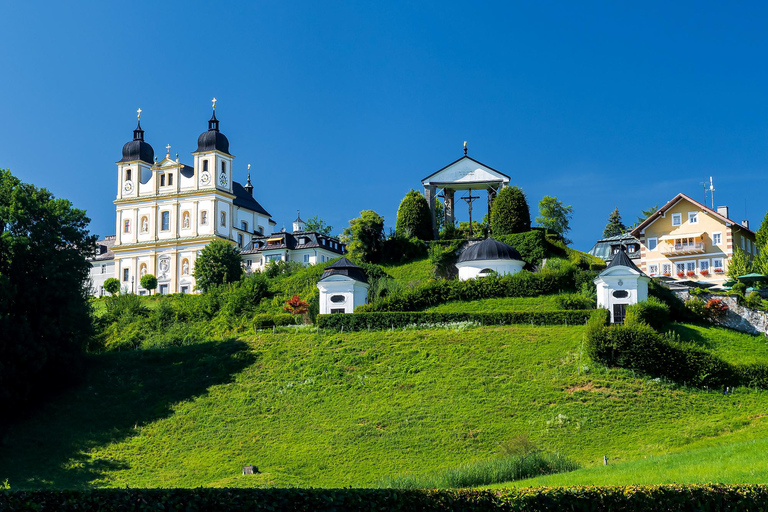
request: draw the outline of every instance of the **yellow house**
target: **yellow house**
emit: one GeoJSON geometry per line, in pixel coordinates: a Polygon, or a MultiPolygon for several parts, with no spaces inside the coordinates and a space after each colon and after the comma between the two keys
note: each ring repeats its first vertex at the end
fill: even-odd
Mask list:
{"type": "Polygon", "coordinates": [[[730,220],[728,207],[720,206],[716,211],[680,193],[649,217],[630,233],[641,242],[640,269],[651,277],[667,276],[676,279],[721,284],[727,280],[726,272],[734,251],[737,247],[752,255],[757,254],[754,232],[749,229],[748,220],[741,223],[730,220]]]}

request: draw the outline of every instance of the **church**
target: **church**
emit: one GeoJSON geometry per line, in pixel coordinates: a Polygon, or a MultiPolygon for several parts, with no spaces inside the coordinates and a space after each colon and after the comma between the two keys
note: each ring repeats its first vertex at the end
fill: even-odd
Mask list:
{"type": "Polygon", "coordinates": [[[103,282],[108,277],[117,277],[124,292],[147,294],[140,284],[141,276],[154,274],[158,280],[157,292],[161,294],[195,292],[194,262],[204,247],[216,239],[228,240],[242,249],[246,271],[260,270],[270,261],[298,261],[304,263],[315,263],[332,259],[344,254],[345,246],[336,239],[312,232],[304,232],[304,223],[297,219],[290,237],[284,232],[272,233],[276,223],[270,214],[255,198],[249,172],[245,186],[234,180],[234,157],[230,152],[228,138],[220,131],[214,97],[212,118],[208,121],[208,130],[200,134],[192,166],[181,163],[177,154],[172,159],[169,145],[164,159],[158,161],[150,144],[144,140],[144,131],[141,127],[141,108],[138,112],[138,124],[132,139],[123,146],[122,157],[117,163],[116,234],[98,242],[100,251],[91,261],[91,294],[97,296],[103,295],[103,282]],[[264,241],[271,239],[307,241],[303,244],[282,243],[278,252],[264,241]],[[307,258],[308,245],[312,245],[312,258],[307,258]]]}

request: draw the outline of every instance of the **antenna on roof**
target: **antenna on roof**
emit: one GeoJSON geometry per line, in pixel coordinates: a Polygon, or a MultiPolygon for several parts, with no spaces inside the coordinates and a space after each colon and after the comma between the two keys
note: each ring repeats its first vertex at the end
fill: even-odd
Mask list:
{"type": "Polygon", "coordinates": [[[712,208],[713,210],[715,209],[714,202],[714,193],[715,189],[713,183],[713,178],[714,177],[710,176],[710,184],[709,188],[712,208]]]}

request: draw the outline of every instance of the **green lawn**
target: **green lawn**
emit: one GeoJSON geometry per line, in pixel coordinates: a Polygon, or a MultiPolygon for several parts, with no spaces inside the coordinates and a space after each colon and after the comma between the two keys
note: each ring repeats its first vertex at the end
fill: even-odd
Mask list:
{"type": "MultiPolygon", "coordinates": [[[[495,457],[501,444],[524,432],[541,448],[562,453],[587,468],[602,465],[603,454],[615,465],[704,449],[718,450],[730,444],[768,439],[768,392],[740,388],[732,395],[682,388],[633,376],[632,372],[599,369],[580,356],[584,328],[519,326],[347,333],[298,330],[263,334],[243,340],[167,349],[93,355],[84,381],[9,430],[0,451],[0,482],[7,478],[12,488],[259,486],[371,486],[388,476],[407,474],[421,475],[495,457]],[[242,465],[258,465],[261,475],[240,476],[242,465]]],[[[747,481],[765,481],[765,467],[755,464],[757,473],[747,481]]]]}
{"type": "Polygon", "coordinates": [[[513,297],[486,299],[462,302],[458,301],[441,304],[425,310],[427,312],[445,313],[464,312],[493,312],[516,311],[554,311],[562,309],[558,306],[557,301],[558,295],[547,295],[549,296],[531,297],[513,297]]]}
{"type": "Polygon", "coordinates": [[[694,342],[701,347],[711,351],[724,360],[733,364],[740,364],[754,362],[768,363],[768,338],[762,335],[751,335],[719,327],[710,327],[688,324],[673,324],[672,330],[681,336],[682,340],[694,342]]]}
{"type": "Polygon", "coordinates": [[[388,274],[405,285],[414,285],[428,280],[433,278],[433,267],[428,258],[419,260],[415,260],[408,263],[396,265],[383,265],[383,267],[388,274]]]}

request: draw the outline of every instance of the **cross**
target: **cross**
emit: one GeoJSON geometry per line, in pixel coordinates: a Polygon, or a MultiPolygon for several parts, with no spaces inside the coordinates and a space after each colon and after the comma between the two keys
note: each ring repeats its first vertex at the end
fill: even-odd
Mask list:
{"type": "Polygon", "coordinates": [[[472,214],[472,208],[473,210],[472,203],[473,201],[480,198],[479,196],[472,196],[472,189],[468,189],[469,195],[460,199],[466,201],[468,205],[469,215],[469,235],[470,239],[473,235],[472,214]]]}
{"type": "Polygon", "coordinates": [[[212,104],[214,111],[216,107],[216,105],[217,99],[214,97],[212,100],[212,104]]]}
{"type": "Polygon", "coordinates": [[[168,156],[170,153],[170,151],[171,145],[169,143],[166,147],[168,156]]]}
{"type": "Polygon", "coordinates": [[[140,119],[142,110],[140,107],[137,111],[138,117],[139,121],[140,119]]]}

